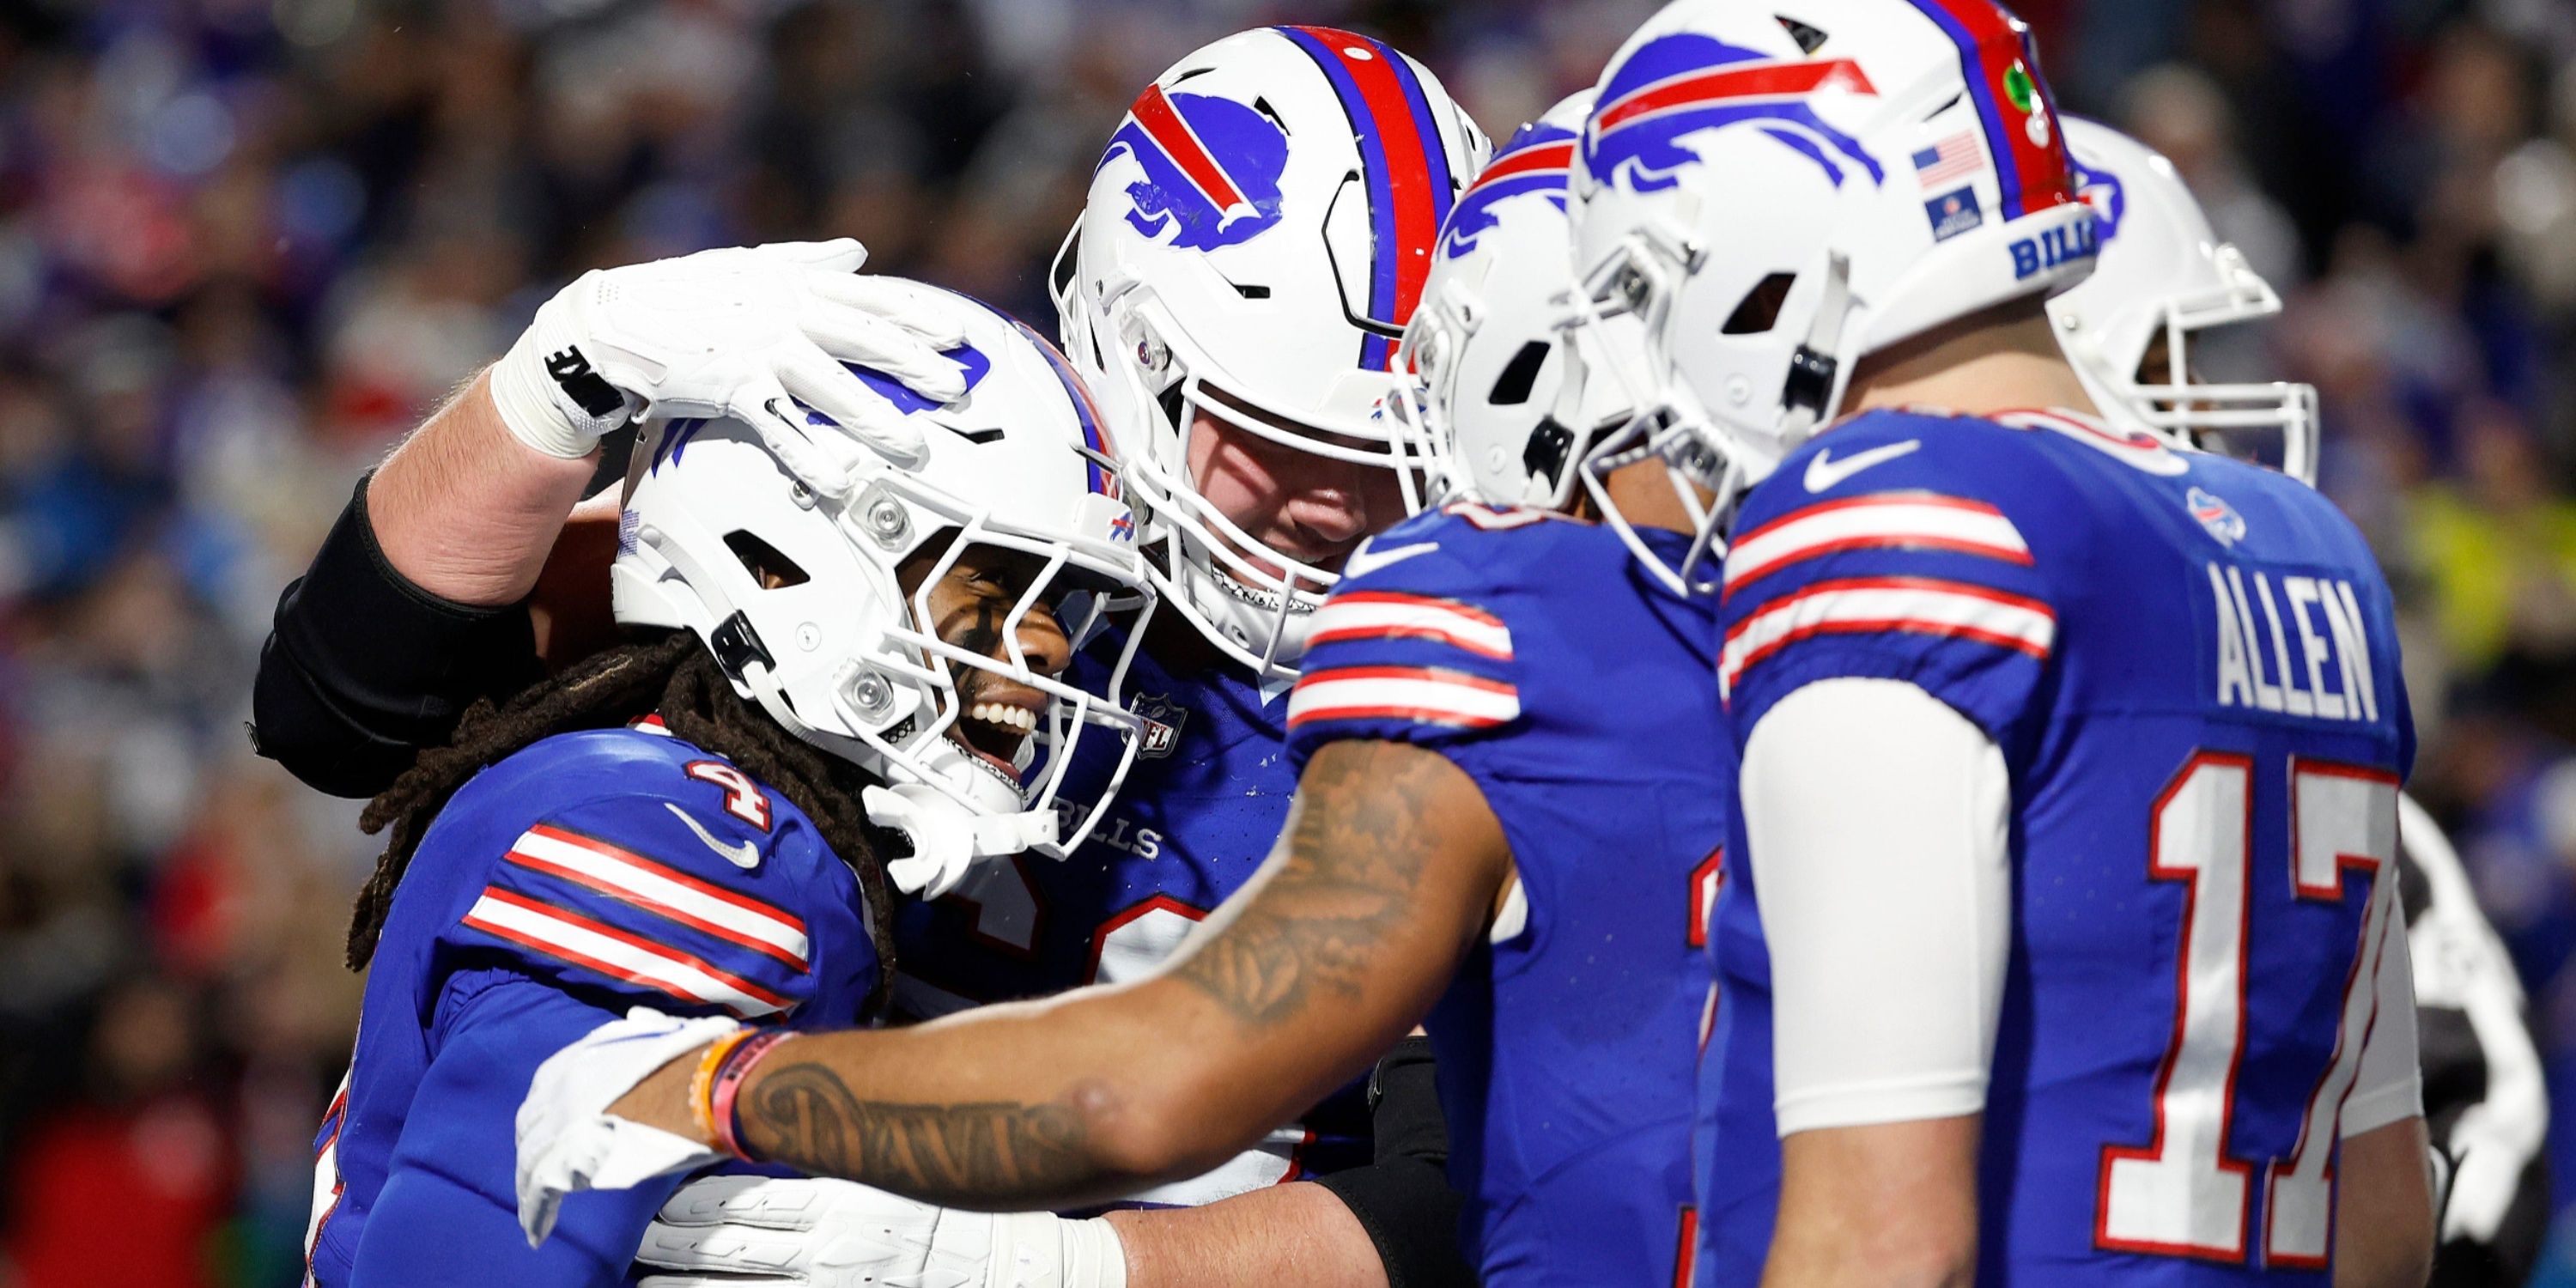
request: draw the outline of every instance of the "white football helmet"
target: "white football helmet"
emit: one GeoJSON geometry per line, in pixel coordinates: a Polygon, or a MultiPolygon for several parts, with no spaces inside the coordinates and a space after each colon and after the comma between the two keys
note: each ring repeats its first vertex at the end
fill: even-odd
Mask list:
{"type": "Polygon", "coordinates": [[[2122,429],[2143,429],[2183,446],[2212,450],[2269,446],[2282,471],[2313,485],[2316,469],[2318,398],[2313,385],[2286,383],[2194,384],[2189,359],[2191,336],[2198,332],[2279,314],[2282,300],[2234,245],[2219,242],[2205,213],[2169,160],[2133,138],[2099,122],[2069,117],[2064,125],[2081,192],[2100,219],[2102,249],[2096,274],[2048,304],[2063,348],[2103,415],[2122,429]],[[2166,377],[2154,383],[2141,382],[2141,365],[2159,336],[2166,340],[2166,377]]]}
{"type": "Polygon", "coordinates": [[[2092,268],[2096,222],[2073,191],[2060,124],[2025,26],[1990,0],[1791,0],[1751,7],[1715,0],[1676,0],[1633,35],[1607,69],[1574,166],[1576,257],[1598,312],[1638,314],[1646,334],[1639,360],[1611,366],[1635,391],[1635,416],[1598,445],[1583,467],[1595,475],[1656,455],[1717,500],[1698,515],[1699,540],[1680,569],[1631,540],[1640,558],[1671,586],[1711,581],[1735,499],[1839,410],[1854,368],[1864,356],[2003,302],[2072,286],[2092,268]]]}
{"type": "Polygon", "coordinates": [[[1244,432],[1327,459],[1398,470],[1408,510],[1421,501],[1383,407],[1397,388],[1394,355],[1427,273],[1435,237],[1461,186],[1482,165],[1488,143],[1428,70],[1376,40],[1322,27],[1274,27],[1238,33],[1185,56],[1138,97],[1097,166],[1084,213],[1061,250],[1050,278],[1067,353],[1100,400],[1123,455],[1169,602],[1232,659],[1272,677],[1292,674],[1308,619],[1336,575],[1268,548],[1209,504],[1187,466],[1191,428],[1202,412],[1244,432]]]}
{"type": "Polygon", "coordinates": [[[793,734],[882,778],[863,802],[878,823],[908,830],[916,847],[910,870],[953,883],[971,858],[1033,850],[1058,857],[1082,842],[1116,784],[1064,835],[1054,805],[1076,741],[1095,729],[1124,742],[1114,777],[1122,780],[1145,725],[1126,705],[1123,682],[1144,623],[1133,623],[1103,693],[1088,693],[1031,667],[1018,635],[1026,614],[1048,605],[1076,646],[1115,608],[1150,614],[1153,599],[1134,540],[1135,523],[1090,403],[1063,360],[1028,328],[959,296],[968,323],[965,344],[947,353],[965,367],[968,393],[943,407],[862,366],[850,369],[922,425],[929,452],[918,466],[898,467],[866,453],[844,499],[820,496],[791,477],[752,429],[734,420],[669,420],[652,425],[630,468],[612,587],[620,623],[694,631],[708,644],[739,691],[793,734]],[[1043,565],[998,627],[999,659],[940,638],[928,597],[960,555],[976,545],[1022,552],[1043,565]],[[1000,681],[1045,695],[1043,712],[966,710],[960,680],[970,694],[1000,681]],[[920,555],[933,560],[915,591],[905,594],[897,570],[920,555]],[[1022,782],[1044,746],[1039,782],[1022,782]]]}
{"type": "Polygon", "coordinates": [[[1430,500],[1471,499],[1491,504],[1564,509],[1572,499],[1578,461],[1598,428],[1624,418],[1623,388],[1615,379],[1582,380],[1593,346],[1639,343],[1635,319],[1625,315],[1578,329],[1567,189],[1568,166],[1594,95],[1588,90],[1569,97],[1512,136],[1461,196],[1445,226],[1420,305],[1407,329],[1402,350],[1412,394],[1389,405],[1405,426],[1408,449],[1423,460],[1430,500]]]}

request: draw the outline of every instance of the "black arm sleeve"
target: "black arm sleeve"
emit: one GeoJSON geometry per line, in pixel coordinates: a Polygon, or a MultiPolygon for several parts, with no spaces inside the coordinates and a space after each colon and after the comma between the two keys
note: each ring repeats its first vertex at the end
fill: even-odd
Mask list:
{"type": "Polygon", "coordinates": [[[374,539],[367,512],[367,478],[362,480],[304,576],[283,590],[254,684],[252,737],[256,747],[308,785],[337,796],[365,797],[381,791],[410,764],[417,749],[446,741],[465,708],[478,698],[511,693],[543,675],[525,603],[487,609],[451,602],[417,587],[389,564],[374,539]]]}
{"type": "Polygon", "coordinates": [[[1375,1144],[1373,1163],[1320,1178],[1319,1183],[1339,1197],[1364,1226],[1379,1252],[1391,1288],[1475,1288],[1477,1277],[1464,1261],[1459,1233],[1464,1200],[1446,1181],[1447,1134],[1434,1083],[1431,1048],[1427,1038],[1408,1038],[1381,1060],[1368,1087],[1375,1144]]]}

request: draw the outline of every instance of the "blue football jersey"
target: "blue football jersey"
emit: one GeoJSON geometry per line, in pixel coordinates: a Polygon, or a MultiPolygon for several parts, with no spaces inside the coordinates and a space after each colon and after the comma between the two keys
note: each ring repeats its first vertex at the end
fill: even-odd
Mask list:
{"type": "Polygon", "coordinates": [[[1436,750],[1475,780],[1510,843],[1520,886],[1486,942],[1468,958],[1427,1021],[1452,1148],[1451,1177],[1468,1199],[1463,1235],[1485,1285],[1672,1284],[1688,1249],[1691,1123],[1697,1032],[1706,994],[1703,892],[1711,886],[1724,833],[1723,786],[1708,750],[1722,736],[1707,658],[1713,642],[1713,605],[1663,593],[1609,529],[1538,511],[1459,506],[1413,519],[1374,539],[1317,616],[1290,714],[1289,750],[1300,765],[1327,743],[1350,739],[1397,740],[1436,750]]]}
{"type": "MultiPolygon", "coordinates": [[[[2328,1283],[2335,1156],[2376,1002],[2370,983],[2393,937],[2396,794],[2413,752],[2390,593],[2359,533],[2319,494],[2276,473],[2218,456],[2177,452],[2074,415],[2017,412],[1987,420],[1884,411],[1855,418],[1796,452],[1746,500],[1726,565],[1718,658],[1732,756],[1771,707],[1806,684],[1844,676],[1915,683],[1971,720],[1998,745],[2011,778],[2012,937],[1983,1124],[1978,1283],[2024,1285],[2328,1283]]],[[[1779,1191],[1769,974],[1757,887],[1738,818],[1710,945],[1721,1008],[1702,1072],[1702,1284],[1757,1283],[1779,1191]]]]}
{"type": "Polygon", "coordinates": [[[321,1128],[308,1264],[311,1284],[622,1284],[647,1223],[684,1176],[572,1198],[554,1237],[533,1251],[516,1225],[515,1114],[538,1065],[551,1054],[635,1005],[813,1028],[859,1024],[879,969],[856,876],[800,810],[726,761],[645,724],[543,740],[474,776],[433,820],[400,883],[370,969],[351,1069],[321,1128]]]}
{"type": "MultiPolygon", "coordinates": [[[[1154,722],[1122,787],[1089,839],[1061,862],[1029,854],[982,866],[945,898],[900,909],[895,999],[902,1012],[923,1019],[990,1002],[1057,994],[1083,985],[1134,978],[1166,959],[1188,932],[1259,870],[1285,823],[1296,776],[1284,753],[1286,693],[1265,693],[1246,671],[1212,658],[1196,666],[1179,664],[1149,645],[1135,657],[1128,681],[1136,709],[1154,722]]],[[[1371,1151],[1363,1086],[1356,1084],[1250,1150],[1204,1176],[1153,1187],[1134,1196],[1139,1205],[1194,1205],[1367,1162],[1371,1151]]],[[[1078,743],[1062,799],[1096,800],[1114,768],[1114,744],[1097,736],[1078,743]]],[[[1077,656],[1069,681],[1100,692],[1121,641],[1105,638],[1077,656]]]]}

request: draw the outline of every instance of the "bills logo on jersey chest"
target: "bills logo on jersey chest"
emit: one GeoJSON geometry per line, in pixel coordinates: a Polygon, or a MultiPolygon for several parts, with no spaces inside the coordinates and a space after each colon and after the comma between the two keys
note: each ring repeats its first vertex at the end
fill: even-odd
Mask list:
{"type": "Polygon", "coordinates": [[[2202,566],[2203,625],[2211,642],[2206,671],[2215,706],[2333,722],[2374,723],[2381,721],[2383,704],[2369,618],[2352,580],[2212,559],[2202,566]]]}

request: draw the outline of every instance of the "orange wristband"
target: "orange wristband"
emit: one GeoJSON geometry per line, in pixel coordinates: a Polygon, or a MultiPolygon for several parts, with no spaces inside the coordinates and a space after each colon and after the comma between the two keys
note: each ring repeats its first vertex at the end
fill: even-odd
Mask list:
{"type": "Polygon", "coordinates": [[[718,1150],[742,1160],[755,1162],[739,1135],[736,1096],[758,1060],[793,1034],[786,1028],[746,1028],[727,1035],[703,1055],[691,1084],[691,1112],[704,1137],[712,1142],[718,1150]]]}
{"type": "Polygon", "coordinates": [[[713,1111],[712,1094],[717,1071],[733,1050],[761,1030],[745,1027],[733,1031],[716,1040],[702,1054],[693,1074],[688,1096],[693,1117],[701,1138],[720,1144],[731,1134],[717,1127],[713,1111]]]}

